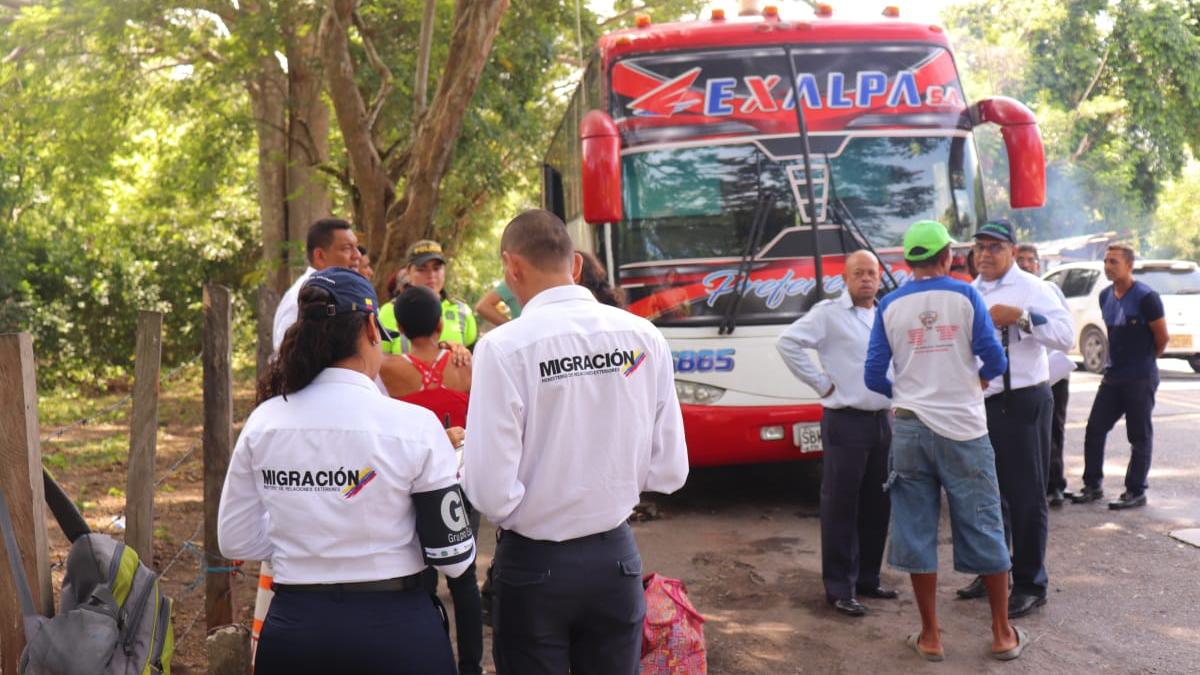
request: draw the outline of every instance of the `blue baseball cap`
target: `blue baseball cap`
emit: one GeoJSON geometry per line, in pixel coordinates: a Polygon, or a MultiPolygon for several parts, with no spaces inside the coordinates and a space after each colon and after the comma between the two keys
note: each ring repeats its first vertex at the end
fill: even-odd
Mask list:
{"type": "Polygon", "coordinates": [[[985,238],[990,238],[1009,242],[1015,245],[1016,241],[1015,230],[1009,221],[1001,219],[986,222],[980,226],[974,235],[974,239],[985,238]]]}
{"type": "Polygon", "coordinates": [[[315,272],[305,281],[302,288],[313,286],[327,290],[334,300],[326,305],[328,315],[333,316],[350,312],[361,312],[373,315],[374,319],[384,341],[394,340],[396,336],[382,325],[379,319],[379,303],[375,290],[366,278],[356,271],[340,267],[331,267],[315,272]]]}

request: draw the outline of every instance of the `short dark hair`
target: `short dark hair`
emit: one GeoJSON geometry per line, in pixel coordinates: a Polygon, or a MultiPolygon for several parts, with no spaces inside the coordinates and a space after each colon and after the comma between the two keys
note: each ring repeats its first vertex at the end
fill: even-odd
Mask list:
{"type": "Polygon", "coordinates": [[[906,261],[910,268],[914,270],[935,268],[943,265],[946,258],[950,255],[951,248],[948,244],[936,253],[925,259],[920,261],[906,261]]]}
{"type": "Polygon", "coordinates": [[[369,255],[366,247],[362,245],[358,245],[357,248],[360,254],[360,255],[365,256],[369,255]]]}
{"type": "Polygon", "coordinates": [[[351,224],[344,220],[336,218],[325,218],[316,221],[309,227],[306,239],[306,258],[311,261],[315,250],[328,248],[333,243],[335,230],[352,230],[351,224]]]}
{"type": "Polygon", "coordinates": [[[1020,244],[1016,246],[1016,253],[1033,253],[1035,260],[1040,260],[1040,256],[1037,248],[1034,244],[1020,244]]]}
{"type": "Polygon", "coordinates": [[[569,269],[574,252],[574,246],[562,220],[552,213],[541,209],[531,209],[522,213],[508,223],[501,237],[501,250],[522,256],[538,269],[545,270],[556,270],[566,265],[569,269]]]}
{"type": "Polygon", "coordinates": [[[1133,264],[1135,260],[1135,251],[1131,245],[1123,243],[1114,243],[1108,245],[1106,251],[1118,251],[1122,253],[1129,264],[1133,264]]]}
{"type": "Polygon", "coordinates": [[[426,337],[435,334],[441,317],[441,300],[432,290],[424,286],[410,286],[404,290],[392,301],[398,326],[407,338],[413,339],[426,337]]]}

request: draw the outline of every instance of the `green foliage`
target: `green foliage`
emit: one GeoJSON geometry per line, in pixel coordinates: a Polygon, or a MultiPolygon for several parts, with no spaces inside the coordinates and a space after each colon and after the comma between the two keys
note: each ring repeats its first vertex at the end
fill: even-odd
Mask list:
{"type": "Polygon", "coordinates": [[[1001,4],[974,0],[948,9],[944,19],[955,40],[969,98],[1006,94],[1033,107],[1046,143],[1048,203],[1044,208],[1011,213],[1007,204],[1007,160],[997,134],[985,129],[976,133],[986,172],[989,211],[995,216],[1011,217],[1041,240],[1103,230],[1149,230],[1160,189],[1181,171],[1188,153],[1200,151],[1200,3],[1192,0],[1019,0],[1001,4]]]}
{"type": "Polygon", "coordinates": [[[1150,241],[1157,255],[1164,257],[1200,260],[1200,162],[1192,160],[1184,170],[1179,178],[1173,180],[1164,186],[1155,216],[1156,225],[1150,241]]]}

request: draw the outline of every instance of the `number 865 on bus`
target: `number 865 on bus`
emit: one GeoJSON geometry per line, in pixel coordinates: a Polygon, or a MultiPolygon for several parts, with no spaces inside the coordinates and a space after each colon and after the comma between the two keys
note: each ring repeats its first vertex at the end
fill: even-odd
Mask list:
{"type": "Polygon", "coordinates": [[[705,349],[701,350],[687,350],[673,351],[674,369],[676,373],[729,372],[734,369],[734,359],[735,349],[729,348],[716,350],[705,349]]]}

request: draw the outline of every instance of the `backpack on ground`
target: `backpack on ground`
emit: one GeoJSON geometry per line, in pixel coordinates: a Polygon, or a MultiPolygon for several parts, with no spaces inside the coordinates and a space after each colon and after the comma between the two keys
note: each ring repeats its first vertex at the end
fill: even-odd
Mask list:
{"type": "Polygon", "coordinates": [[[643,628],[642,655],[640,665],[640,675],[703,675],[707,673],[705,640],[703,633],[703,617],[689,601],[684,582],[651,573],[642,580],[645,590],[646,612],[643,628]]]}
{"type": "Polygon", "coordinates": [[[37,613],[17,547],[11,517],[4,495],[0,493],[0,525],[21,604],[27,644],[20,658],[20,675],[138,675],[169,674],[174,647],[171,600],[161,592],[158,575],[139,561],[136,551],[107,535],[90,532],[86,522],[50,475],[44,472],[46,501],[67,538],[71,541],[58,613],[52,619],[37,613]]]}

